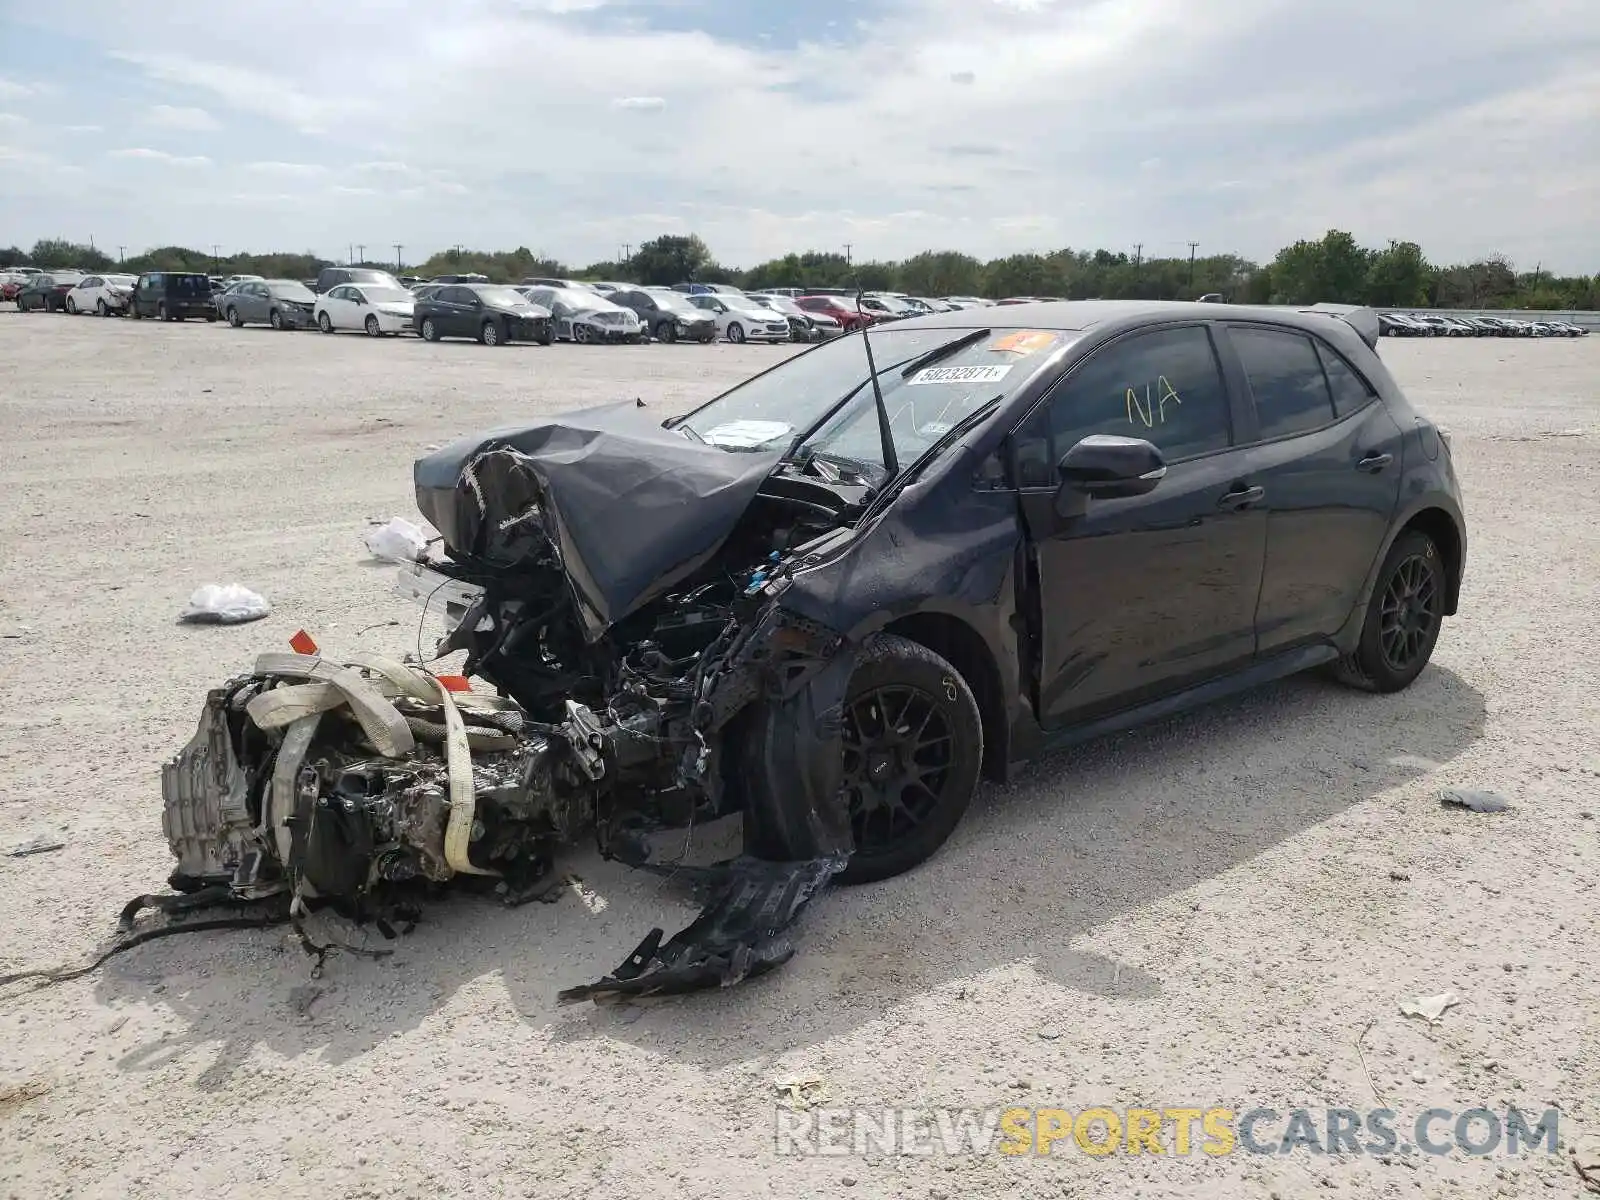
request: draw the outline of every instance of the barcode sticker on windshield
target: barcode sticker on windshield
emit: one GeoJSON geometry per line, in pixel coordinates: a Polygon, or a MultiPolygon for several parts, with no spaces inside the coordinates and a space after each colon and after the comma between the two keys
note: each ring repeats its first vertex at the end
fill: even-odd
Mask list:
{"type": "Polygon", "coordinates": [[[964,366],[940,366],[926,368],[918,372],[908,381],[908,385],[991,383],[999,381],[1011,371],[1012,364],[983,364],[964,366]]]}

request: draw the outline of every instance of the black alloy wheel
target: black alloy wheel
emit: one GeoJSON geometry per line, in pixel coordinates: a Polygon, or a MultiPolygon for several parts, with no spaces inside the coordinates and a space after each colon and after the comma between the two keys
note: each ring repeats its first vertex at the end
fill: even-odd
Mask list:
{"type": "Polygon", "coordinates": [[[661,342],[668,344],[676,342],[677,334],[675,323],[671,321],[664,321],[657,324],[655,337],[661,342]]]}
{"type": "Polygon", "coordinates": [[[1427,648],[1438,632],[1440,599],[1437,573],[1432,562],[1422,554],[1413,554],[1398,564],[1385,589],[1381,612],[1380,645],[1386,665],[1396,672],[1407,670],[1427,648]]]}
{"type": "Polygon", "coordinates": [[[977,786],[982,757],[982,729],[975,699],[960,673],[940,656],[920,644],[894,635],[877,635],[863,648],[844,705],[842,784],[856,849],[840,880],[846,883],[870,882],[899,874],[929,858],[948,838],[968,806],[977,786]]]}
{"type": "Polygon", "coordinates": [[[1334,675],[1346,684],[1381,693],[1398,692],[1411,684],[1428,664],[1441,631],[1448,586],[1443,561],[1435,543],[1423,532],[1410,528],[1397,537],[1380,570],[1355,651],[1335,664],[1334,675]]]}

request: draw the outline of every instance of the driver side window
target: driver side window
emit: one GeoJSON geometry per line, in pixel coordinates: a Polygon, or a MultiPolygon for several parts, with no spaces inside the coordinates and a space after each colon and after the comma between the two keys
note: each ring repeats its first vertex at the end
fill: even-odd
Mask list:
{"type": "Polygon", "coordinates": [[[1130,335],[1095,352],[1055,389],[1045,406],[1033,414],[1016,435],[1018,487],[1054,487],[1057,465],[1062,455],[1082,438],[1094,433],[1148,439],[1170,461],[1225,449],[1232,439],[1228,395],[1210,335],[1204,326],[1186,326],[1130,335]]]}

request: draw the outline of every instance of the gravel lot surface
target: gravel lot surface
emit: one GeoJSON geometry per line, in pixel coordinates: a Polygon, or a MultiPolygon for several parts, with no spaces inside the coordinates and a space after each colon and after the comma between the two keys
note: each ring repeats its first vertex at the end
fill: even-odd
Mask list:
{"type": "MultiPolygon", "coordinates": [[[[1408,693],[1378,699],[1309,677],[1037,763],[1011,786],[985,789],[943,854],[908,877],[822,896],[805,917],[794,962],[756,985],[641,1009],[556,1008],[556,991],[612,969],[653,924],[678,928],[694,910],[659,881],[575,855],[585,891],[511,912],[470,896],[442,904],[382,962],[335,955],[321,981],[282,931],[198,933],[138,948],[78,982],[0,994],[0,1190],[17,1197],[742,1196],[1047,1197],[1566,1196],[1580,1188],[1567,1148],[1600,1128],[1599,688],[1600,336],[1581,340],[1391,340],[1382,351],[1418,405],[1450,428],[1468,503],[1470,547],[1461,615],[1447,624],[1432,665],[1408,693]],[[821,1079],[831,1105],[930,1108],[1221,1106],[1395,1108],[1401,1137],[1426,1108],[1561,1108],[1560,1152],[1494,1156],[1088,1155],[1065,1140],[1049,1156],[777,1155],[774,1080],[821,1079]],[[1440,807],[1438,789],[1491,787],[1515,806],[1492,817],[1440,807]],[[1434,1026],[1400,1015],[1400,1001],[1452,989],[1464,1000],[1434,1026]]],[[[32,315],[0,311],[0,849],[45,833],[65,849],[0,861],[0,972],[80,961],[108,942],[125,899],[163,886],[171,861],[160,831],[158,765],[190,736],[206,690],[304,626],[328,649],[413,646],[417,614],[360,546],[369,519],[413,514],[410,461],[434,442],[525,416],[635,395],[673,409],[707,396],[786,353],[763,347],[500,348],[32,315]],[[178,627],[173,619],[195,586],[240,581],[271,599],[271,618],[236,629],[178,627]]]]}

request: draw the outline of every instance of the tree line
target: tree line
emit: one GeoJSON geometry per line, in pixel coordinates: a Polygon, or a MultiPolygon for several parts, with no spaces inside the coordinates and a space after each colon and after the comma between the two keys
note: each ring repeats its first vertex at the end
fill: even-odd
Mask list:
{"type": "MultiPolygon", "coordinates": [[[[1385,247],[1362,247],[1348,231],[1329,230],[1321,239],[1296,241],[1263,265],[1233,254],[1144,258],[1102,249],[1017,254],[987,261],[956,251],[927,251],[900,261],[854,261],[832,252],[791,253],[744,270],[719,264],[704,241],[696,235],[664,235],[641,244],[626,260],[567,265],[521,246],[513,251],[446,250],[413,267],[373,261],[361,265],[430,277],[448,273],[480,273],[499,283],[533,276],[552,276],[665,285],[681,282],[727,283],[745,287],[857,287],[922,295],[1051,296],[1073,299],[1192,299],[1216,292],[1234,303],[1305,304],[1323,301],[1382,307],[1600,309],[1600,276],[1559,276],[1542,270],[1520,271],[1502,255],[1446,266],[1429,262],[1418,243],[1394,240],[1385,247]]],[[[74,267],[90,271],[194,270],[215,274],[257,274],[272,278],[309,278],[334,262],[311,253],[236,254],[217,257],[179,246],[162,247],[121,261],[94,247],[51,238],[37,242],[30,251],[0,247],[0,266],[74,267]]]]}

